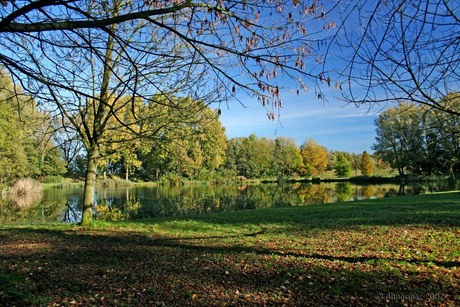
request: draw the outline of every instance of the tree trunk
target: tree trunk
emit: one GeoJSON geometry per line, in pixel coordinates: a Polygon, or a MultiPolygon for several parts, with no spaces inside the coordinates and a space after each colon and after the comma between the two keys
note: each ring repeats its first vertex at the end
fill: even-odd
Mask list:
{"type": "MultiPolygon", "coordinates": [[[[101,138],[104,131],[108,110],[107,105],[109,102],[109,89],[110,77],[112,74],[111,68],[113,63],[112,59],[112,55],[114,44],[114,39],[110,34],[108,38],[106,50],[100,95],[100,101],[94,118],[92,134],[87,135],[89,144],[88,153],[87,172],[85,182],[82,218],[80,225],[83,226],[91,226],[92,223],[93,211],[94,196],[96,180],[97,164],[99,157],[98,141],[101,138]]],[[[110,27],[112,31],[114,26],[110,27]]]]}
{"type": "Polygon", "coordinates": [[[92,145],[88,153],[87,171],[86,175],[84,191],[84,198],[82,215],[81,226],[91,226],[92,223],[93,211],[94,196],[96,180],[97,164],[98,159],[99,155],[99,151],[97,145],[92,145]]]}
{"type": "Polygon", "coordinates": [[[453,166],[455,165],[452,163],[450,163],[449,169],[449,173],[450,177],[452,180],[456,180],[453,166]]]}
{"type": "Polygon", "coordinates": [[[126,168],[125,179],[127,181],[129,181],[129,167],[127,166],[124,167],[126,168]]]}

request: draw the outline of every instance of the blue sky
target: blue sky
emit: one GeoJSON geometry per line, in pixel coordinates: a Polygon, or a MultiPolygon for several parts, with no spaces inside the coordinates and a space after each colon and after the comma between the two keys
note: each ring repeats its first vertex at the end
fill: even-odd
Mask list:
{"type": "Polygon", "coordinates": [[[375,131],[374,120],[378,116],[379,108],[369,110],[368,106],[357,107],[353,105],[347,105],[337,99],[330,97],[328,102],[323,102],[317,99],[315,95],[305,94],[298,96],[294,94],[283,94],[283,107],[280,111],[279,120],[271,121],[267,118],[265,109],[255,100],[247,99],[243,101],[245,107],[235,101],[230,102],[228,108],[222,106],[221,122],[226,129],[228,138],[239,137],[246,137],[253,133],[260,137],[274,138],[283,136],[290,138],[295,138],[299,146],[309,137],[330,150],[345,151],[355,153],[361,153],[365,150],[372,153],[371,147],[375,139],[375,131]]]}
{"type": "MultiPolygon", "coordinates": [[[[221,120],[223,125],[226,129],[228,138],[239,137],[246,137],[253,133],[260,137],[265,137],[274,139],[281,136],[295,139],[299,146],[309,137],[330,150],[339,151],[345,151],[353,153],[360,153],[364,151],[373,152],[371,148],[375,141],[376,132],[374,122],[382,108],[376,107],[369,110],[369,105],[364,105],[358,108],[354,105],[348,105],[336,97],[342,94],[325,86],[321,88],[322,94],[326,95],[327,102],[318,99],[316,94],[310,93],[302,93],[298,95],[289,91],[289,89],[297,89],[298,85],[287,78],[279,77],[278,81],[282,90],[283,108],[279,110],[279,117],[271,122],[266,115],[267,112],[255,98],[238,96],[244,107],[237,101],[230,101],[228,106],[220,106],[222,111],[221,120]]],[[[328,52],[328,60],[333,68],[344,68],[347,64],[347,55],[345,50],[333,49],[328,52]]],[[[319,67],[317,73],[323,68],[317,65],[313,57],[305,64],[312,69],[312,74],[315,74],[315,67],[319,67]]],[[[318,24],[313,20],[308,22],[309,30],[314,32],[318,24]]],[[[349,19],[351,23],[359,21],[357,16],[349,19]]],[[[309,89],[316,86],[305,80],[309,89]]],[[[321,35],[322,21],[318,35],[321,35]]],[[[358,22],[356,29],[360,29],[358,22]]],[[[347,6],[343,10],[348,11],[347,6]]]]}

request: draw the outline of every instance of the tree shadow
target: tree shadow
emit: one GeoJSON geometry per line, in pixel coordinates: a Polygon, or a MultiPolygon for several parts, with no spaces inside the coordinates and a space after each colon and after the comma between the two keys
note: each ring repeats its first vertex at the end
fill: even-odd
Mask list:
{"type": "Polygon", "coordinates": [[[451,276],[436,274],[459,266],[459,261],[439,261],[357,256],[350,257],[322,254],[318,252],[293,252],[261,247],[248,247],[235,244],[215,244],[221,240],[242,237],[256,237],[263,234],[259,232],[226,236],[180,238],[154,237],[132,233],[122,234],[115,232],[96,233],[62,230],[16,228],[0,230],[0,240],[5,243],[0,251],[0,268],[3,273],[23,277],[17,285],[30,292],[26,297],[28,301],[0,295],[0,303],[31,303],[41,302],[62,304],[74,302],[85,305],[197,305],[272,304],[303,305],[307,302],[313,305],[348,305],[353,304],[398,305],[404,303],[404,298],[412,298],[415,304],[435,304],[439,294],[447,302],[458,302],[459,286],[454,284],[451,276]],[[48,243],[41,247],[14,252],[16,247],[35,242],[48,243]],[[382,269],[393,265],[391,270],[382,269]],[[379,267],[379,263],[387,264],[379,267]]]}

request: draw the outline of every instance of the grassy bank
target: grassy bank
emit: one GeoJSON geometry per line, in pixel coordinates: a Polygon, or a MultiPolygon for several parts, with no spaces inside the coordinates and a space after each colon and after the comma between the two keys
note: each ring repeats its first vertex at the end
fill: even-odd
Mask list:
{"type": "Polygon", "coordinates": [[[452,306],[460,304],[460,193],[456,192],[336,204],[241,211],[181,218],[117,223],[98,223],[90,230],[71,225],[15,226],[0,226],[0,305],[140,305],[278,305],[333,305],[338,306],[383,305],[415,305],[452,306]]]}

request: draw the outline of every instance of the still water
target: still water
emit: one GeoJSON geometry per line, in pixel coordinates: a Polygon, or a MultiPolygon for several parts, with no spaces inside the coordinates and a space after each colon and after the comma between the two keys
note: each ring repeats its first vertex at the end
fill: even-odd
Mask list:
{"type": "MultiPolygon", "coordinates": [[[[429,186],[408,186],[404,187],[389,184],[379,185],[357,185],[346,182],[334,183],[309,184],[301,183],[290,184],[228,185],[211,185],[172,187],[156,186],[136,186],[113,188],[101,188],[96,189],[94,215],[96,219],[105,220],[123,220],[144,219],[168,216],[183,216],[210,212],[229,211],[275,207],[329,203],[394,196],[402,193],[411,194],[453,189],[445,183],[434,183],[429,186]]],[[[0,224],[67,222],[80,222],[83,193],[82,187],[77,189],[52,189],[24,198],[0,199],[0,224]]]]}

